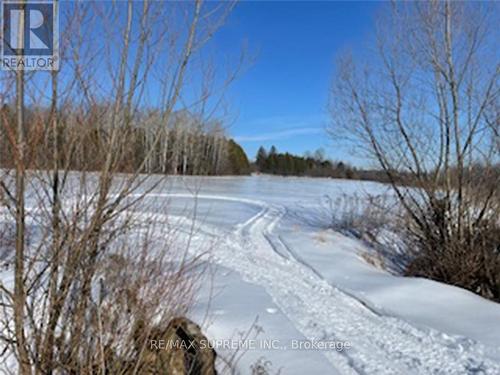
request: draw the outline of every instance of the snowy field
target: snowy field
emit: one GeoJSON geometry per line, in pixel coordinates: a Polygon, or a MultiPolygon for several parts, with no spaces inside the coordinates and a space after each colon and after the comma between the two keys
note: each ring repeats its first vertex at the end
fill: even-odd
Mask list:
{"type": "Polygon", "coordinates": [[[365,262],[361,254],[371,251],[363,243],[329,229],[329,216],[324,204],[327,195],[333,199],[344,194],[360,196],[386,194],[387,188],[377,183],[322,179],[253,176],[248,177],[188,178],[171,179],[168,186],[151,195],[149,204],[142,205],[153,209],[161,200],[168,199],[169,214],[178,219],[180,224],[192,229],[191,218],[196,217],[191,247],[199,252],[211,247],[211,262],[214,272],[203,285],[190,317],[202,324],[209,338],[217,341],[217,351],[227,358],[232,357],[241,373],[250,373],[252,365],[260,363],[272,373],[291,374],[452,374],[477,373],[500,374],[500,305],[490,302],[462,289],[423,279],[394,276],[365,262]]]}
{"type": "Polygon", "coordinates": [[[231,361],[241,374],[258,373],[256,366],[270,374],[482,374],[500,374],[500,305],[490,302],[462,289],[423,279],[398,277],[367,263],[362,255],[371,252],[364,243],[329,229],[331,214],[326,207],[327,195],[331,200],[344,195],[361,196],[387,194],[387,187],[376,183],[323,179],[254,176],[250,177],[207,177],[169,178],[167,183],[150,194],[140,206],[140,212],[167,215],[174,228],[180,229],[177,241],[189,241],[191,254],[207,254],[205,260],[210,266],[189,316],[203,326],[203,330],[214,343],[219,356],[231,361]]]}

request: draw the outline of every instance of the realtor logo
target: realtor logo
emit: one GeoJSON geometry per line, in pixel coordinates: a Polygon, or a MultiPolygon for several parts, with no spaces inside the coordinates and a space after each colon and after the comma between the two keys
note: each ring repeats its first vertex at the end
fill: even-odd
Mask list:
{"type": "Polygon", "coordinates": [[[3,1],[1,6],[2,12],[2,37],[0,63],[2,69],[7,70],[55,70],[59,69],[58,20],[58,10],[54,2],[45,0],[36,1],[3,1]]]}

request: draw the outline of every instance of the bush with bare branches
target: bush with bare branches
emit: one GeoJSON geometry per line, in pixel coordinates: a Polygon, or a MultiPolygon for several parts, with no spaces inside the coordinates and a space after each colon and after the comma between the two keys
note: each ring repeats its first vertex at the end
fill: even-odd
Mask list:
{"type": "Polygon", "coordinates": [[[498,285],[499,231],[498,187],[500,180],[498,169],[500,154],[499,142],[500,68],[497,55],[491,52],[499,49],[494,17],[498,12],[498,3],[466,3],[430,1],[414,3],[395,3],[387,6],[386,16],[380,19],[375,47],[369,63],[360,65],[351,54],[340,58],[331,96],[332,136],[339,140],[339,135],[377,164],[383,170],[404,213],[399,231],[401,237],[407,242],[409,255],[414,258],[407,269],[408,274],[428,277],[466,288],[485,297],[499,301],[498,285]],[[402,174],[409,177],[412,187],[399,185],[398,178],[402,174]]]}
{"type": "MultiPolygon", "coordinates": [[[[151,175],[154,169],[146,167],[159,148],[166,148],[164,135],[176,112],[189,110],[206,125],[220,102],[222,93],[238,71],[225,71],[222,78],[209,66],[192,62],[223,23],[234,3],[206,3],[201,0],[167,4],[152,1],[100,3],[96,2],[60,3],[56,0],[54,5],[61,11],[60,72],[2,72],[0,117],[3,147],[0,180],[1,197],[6,207],[1,214],[14,228],[13,244],[8,249],[11,264],[0,282],[1,301],[0,322],[1,362],[15,360],[11,363],[0,363],[2,370],[25,375],[47,373],[141,373],[148,334],[152,329],[164,329],[172,317],[182,315],[188,307],[197,279],[197,257],[188,256],[186,247],[177,249],[162,215],[141,213],[141,204],[150,191],[164,187],[165,177],[151,175]],[[144,124],[148,139],[138,156],[130,140],[136,123],[144,124]],[[159,121],[141,122],[141,115],[152,107],[159,121]],[[158,95],[146,95],[153,85],[158,95]],[[71,171],[76,164],[80,172],[71,171]]],[[[184,148],[200,146],[186,139],[184,148]]],[[[169,209],[158,204],[157,212],[169,209]]]]}

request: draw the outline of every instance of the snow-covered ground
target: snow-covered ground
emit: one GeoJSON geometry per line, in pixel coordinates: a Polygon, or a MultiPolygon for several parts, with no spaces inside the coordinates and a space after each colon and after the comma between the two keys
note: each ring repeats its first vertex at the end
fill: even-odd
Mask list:
{"type": "Polygon", "coordinates": [[[179,236],[178,241],[188,238],[192,253],[209,253],[210,272],[206,274],[190,314],[192,319],[200,323],[221,357],[231,361],[242,374],[249,374],[257,364],[268,369],[268,373],[301,374],[500,374],[500,305],[490,302],[462,289],[427,280],[394,276],[365,262],[362,254],[370,251],[364,243],[329,229],[330,214],[325,210],[325,195],[331,196],[331,202],[344,194],[362,197],[368,194],[386,194],[388,188],[377,183],[322,179],[253,176],[249,177],[207,177],[169,178],[167,183],[158,188],[142,202],[138,210],[169,216],[173,225],[185,231],[186,236],[179,236]]]}
{"type": "MultiPolygon", "coordinates": [[[[427,374],[500,373],[500,305],[490,302],[462,289],[423,279],[397,277],[366,263],[361,255],[368,250],[363,243],[328,229],[328,216],[324,216],[324,196],[386,194],[386,187],[379,184],[326,179],[286,178],[263,176],[246,177],[190,178],[172,179],[169,187],[151,195],[150,207],[160,200],[169,199],[169,215],[192,218],[196,206],[195,229],[192,241],[193,250],[211,246],[214,274],[206,279],[191,314],[193,319],[202,323],[210,339],[218,340],[217,351],[227,358],[234,352],[238,368],[243,374],[250,373],[252,364],[267,362],[271,374],[280,370],[282,374],[427,374]]],[[[183,225],[191,228],[190,220],[182,220],[183,225]]]]}

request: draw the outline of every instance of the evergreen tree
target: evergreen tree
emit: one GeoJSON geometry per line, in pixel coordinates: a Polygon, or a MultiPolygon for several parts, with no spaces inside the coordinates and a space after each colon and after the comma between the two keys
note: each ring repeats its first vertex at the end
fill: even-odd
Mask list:
{"type": "Polygon", "coordinates": [[[256,157],[256,164],[258,168],[260,171],[264,171],[266,161],[268,157],[267,153],[264,147],[262,146],[260,147],[259,148],[256,157]]]}
{"type": "Polygon", "coordinates": [[[270,173],[276,174],[277,170],[276,171],[278,162],[277,157],[277,150],[275,146],[273,144],[270,149],[268,156],[265,170],[270,173]]]}
{"type": "Polygon", "coordinates": [[[277,154],[277,150],[275,146],[273,145],[272,145],[269,152],[269,156],[272,156],[277,154]]]}
{"type": "Polygon", "coordinates": [[[230,168],[229,174],[236,175],[249,174],[250,170],[250,165],[247,157],[244,151],[239,144],[238,144],[231,139],[228,142],[228,156],[230,168]]]}

